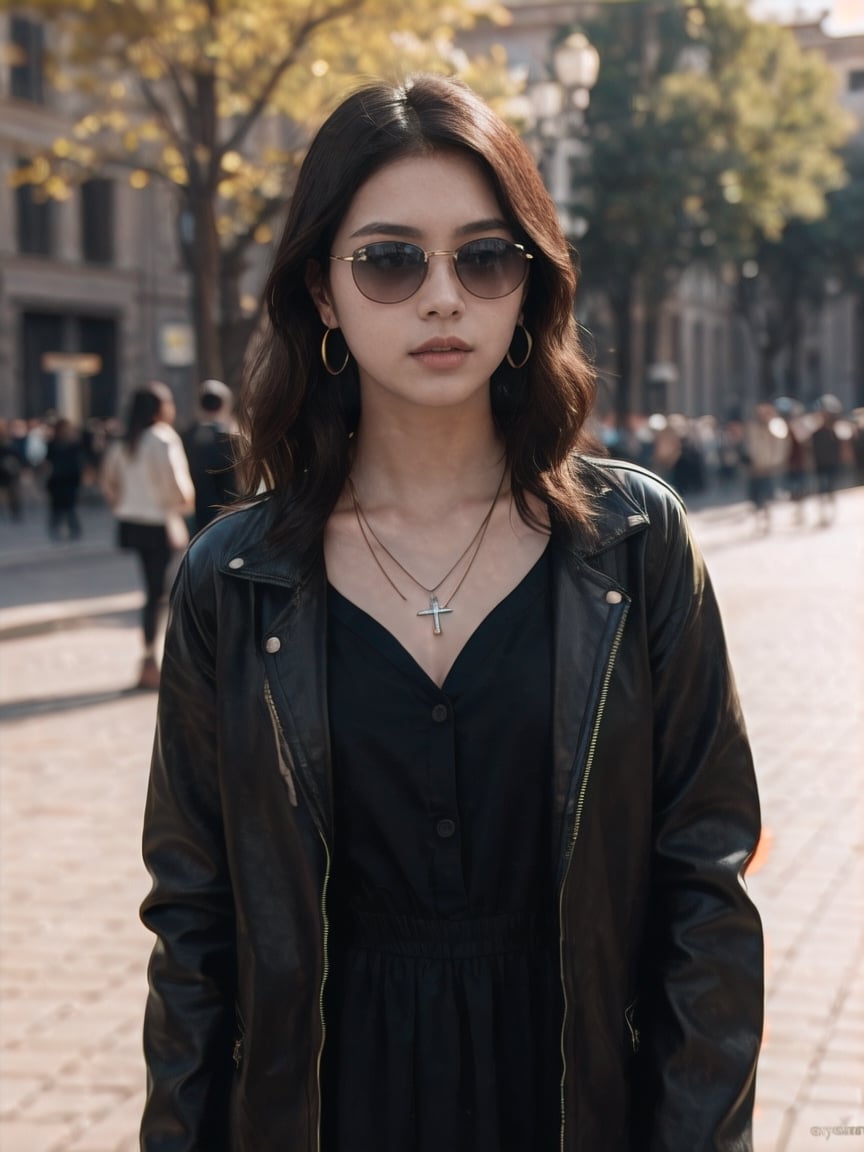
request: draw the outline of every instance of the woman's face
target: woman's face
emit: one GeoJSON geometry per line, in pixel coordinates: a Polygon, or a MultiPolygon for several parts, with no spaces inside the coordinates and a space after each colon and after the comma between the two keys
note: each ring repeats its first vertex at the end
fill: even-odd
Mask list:
{"type": "MultiPolygon", "coordinates": [[[[320,281],[310,284],[322,321],[330,328],[340,328],[359,369],[363,402],[442,407],[489,403],[489,379],[505,356],[521,314],[527,280],[507,296],[487,300],[471,294],[458,279],[451,255],[430,256],[424,280],[414,294],[398,303],[381,303],[365,298],[354,282],[351,262],[331,260],[320,281]]],[[[331,255],[345,257],[368,244],[385,241],[407,241],[429,252],[451,251],[472,240],[492,237],[514,240],[486,175],[470,157],[455,151],[397,159],[374,174],[358,191],[333,241],[331,255]]]]}

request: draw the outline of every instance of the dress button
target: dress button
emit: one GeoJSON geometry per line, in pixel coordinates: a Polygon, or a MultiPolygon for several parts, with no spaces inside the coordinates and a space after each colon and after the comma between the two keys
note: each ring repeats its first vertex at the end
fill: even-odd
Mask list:
{"type": "Polygon", "coordinates": [[[431,715],[433,720],[437,723],[444,723],[448,718],[449,713],[447,706],[443,704],[438,704],[433,707],[431,715]]]}
{"type": "Polygon", "coordinates": [[[606,593],[606,602],[611,605],[620,604],[623,598],[621,593],[616,590],[611,590],[606,593]]]}
{"type": "Polygon", "coordinates": [[[446,818],[438,821],[436,825],[436,831],[439,837],[443,839],[451,838],[455,834],[456,828],[455,822],[452,819],[446,818]]]}
{"type": "Polygon", "coordinates": [[[236,557],[231,559],[228,563],[228,567],[235,570],[239,569],[243,567],[245,562],[242,557],[236,557]]]}
{"type": "Polygon", "coordinates": [[[269,636],[265,642],[265,649],[267,653],[274,654],[280,650],[281,646],[281,642],[279,638],[275,636],[269,636]]]}

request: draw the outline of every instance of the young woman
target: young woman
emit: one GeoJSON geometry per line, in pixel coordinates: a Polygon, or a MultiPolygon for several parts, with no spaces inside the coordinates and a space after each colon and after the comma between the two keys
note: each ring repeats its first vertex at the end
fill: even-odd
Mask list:
{"type": "Polygon", "coordinates": [[[138,684],[140,689],[155,690],[159,685],[159,673],[155,652],[159,611],[172,552],[189,543],[183,517],[193,506],[194,490],[181,440],[173,427],[176,411],[173,396],[169,388],[161,382],[152,382],[132,393],[125,436],[106,456],[102,477],[103,492],[118,522],[118,540],[120,547],[134,552],[138,557],[145,589],[145,600],[142,610],[143,656],[138,684]]]}
{"type": "Polygon", "coordinates": [[[518,1152],[748,1149],[762,1001],[761,931],[740,877],[756,845],[760,818],[753,769],[710,585],[676,497],[648,473],[581,454],[593,383],[573,325],[574,270],[554,209],[525,146],[475,95],[450,79],[419,77],[403,89],[374,84],[348,98],[322,127],[305,160],[266,290],[271,324],[243,405],[252,501],[203,532],[189,550],[173,594],[143,844],[153,883],[142,917],[156,935],[145,1029],[149,1084],[141,1147],[152,1152],[518,1152]]]}

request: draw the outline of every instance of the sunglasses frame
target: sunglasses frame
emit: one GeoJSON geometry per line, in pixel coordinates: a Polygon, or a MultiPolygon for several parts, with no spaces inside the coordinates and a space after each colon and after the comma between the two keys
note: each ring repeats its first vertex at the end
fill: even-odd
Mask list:
{"type": "Polygon", "coordinates": [[[402,303],[415,295],[421,288],[428,274],[430,257],[435,256],[450,256],[453,261],[454,270],[461,285],[475,298],[487,300],[503,299],[510,295],[525,283],[533,256],[522,244],[499,237],[481,237],[468,241],[453,250],[424,250],[418,245],[405,241],[374,241],[357,249],[349,256],[330,255],[330,260],[352,264],[352,278],[356,288],[365,298],[375,303],[388,304],[402,303]],[[366,261],[366,250],[377,243],[400,243],[423,254],[423,275],[415,288],[407,295],[396,300],[382,301],[368,295],[362,288],[357,280],[355,265],[366,261]],[[465,248],[481,240],[500,240],[500,241],[521,254],[524,270],[522,277],[515,286],[499,296],[481,296],[474,292],[463,280],[459,272],[458,255],[465,248]]]}

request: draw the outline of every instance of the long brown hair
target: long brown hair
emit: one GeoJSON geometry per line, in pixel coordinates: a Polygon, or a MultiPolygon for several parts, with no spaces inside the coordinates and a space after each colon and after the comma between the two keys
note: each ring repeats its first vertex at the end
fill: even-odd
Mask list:
{"type": "MultiPolygon", "coordinates": [[[[589,504],[571,464],[572,452],[587,440],[582,429],[594,399],[594,374],[581,349],[573,313],[576,279],[571,252],[532,156],[516,133],[472,91],[456,80],[422,74],[400,87],[374,83],[351,94],[330,116],[316,136],[304,160],[265,290],[270,323],[244,384],[238,416],[247,446],[241,461],[248,497],[266,487],[275,500],[272,534],[274,544],[290,538],[301,547],[311,544],[320,534],[345,484],[352,458],[350,438],[360,415],[359,381],[353,360],[337,380],[327,375],[318,353],[325,329],[306,286],[307,266],[314,261],[326,276],[333,237],[360,186],[387,163],[407,155],[459,150],[474,157],[488,176],[516,239],[533,253],[523,320],[535,343],[525,368],[514,370],[504,360],[491,379],[492,414],[505,444],[514,498],[521,516],[532,521],[525,493],[533,493],[548,505],[553,516],[571,523],[589,524],[589,504]]],[[[330,359],[342,360],[339,348],[330,359]]]]}
{"type": "Polygon", "coordinates": [[[167,402],[173,402],[173,395],[168,386],[158,381],[154,381],[134,391],[130,399],[126,428],[123,438],[128,454],[134,457],[143,432],[158,421],[163,405],[167,402]]]}

